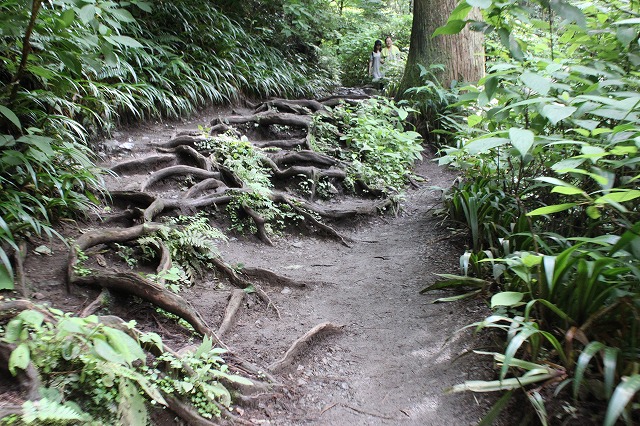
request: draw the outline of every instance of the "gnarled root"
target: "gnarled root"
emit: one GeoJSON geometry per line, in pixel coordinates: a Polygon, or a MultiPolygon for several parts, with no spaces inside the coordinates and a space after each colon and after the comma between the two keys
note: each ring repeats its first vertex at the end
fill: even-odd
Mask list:
{"type": "Polygon", "coordinates": [[[209,328],[199,313],[182,297],[168,290],[164,286],[130,272],[103,272],[86,276],[78,276],[75,272],[75,268],[78,262],[78,251],[84,251],[98,244],[128,241],[153,232],[161,228],[161,225],[153,224],[144,224],[129,228],[117,228],[106,230],[98,230],[85,233],[77,240],[75,245],[70,251],[67,270],[68,284],[87,285],[96,285],[104,288],[125,291],[148,301],[169,312],[179,316],[187,321],[200,334],[211,336],[219,345],[224,346],[213,330],[209,328]]]}
{"type": "Polygon", "coordinates": [[[246,294],[244,290],[236,289],[232,291],[229,301],[225,310],[223,320],[218,330],[218,336],[223,336],[233,324],[236,314],[238,310],[241,306],[243,301],[246,294]]]}
{"type": "Polygon", "coordinates": [[[275,372],[282,371],[291,365],[293,361],[302,351],[305,348],[310,344],[313,338],[321,334],[335,333],[342,330],[343,326],[333,324],[329,322],[325,322],[315,326],[294,342],[282,358],[274,362],[268,367],[270,371],[275,372]]]}

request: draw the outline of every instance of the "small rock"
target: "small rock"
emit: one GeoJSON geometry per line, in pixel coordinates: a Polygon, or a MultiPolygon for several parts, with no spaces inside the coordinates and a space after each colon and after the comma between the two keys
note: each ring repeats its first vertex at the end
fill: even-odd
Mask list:
{"type": "Polygon", "coordinates": [[[124,150],[129,150],[129,151],[133,149],[135,145],[135,144],[131,142],[127,142],[125,143],[121,143],[119,147],[124,150]]]}
{"type": "Polygon", "coordinates": [[[37,292],[35,293],[33,293],[32,298],[37,300],[41,300],[45,298],[45,295],[43,293],[37,292]]]}
{"type": "Polygon", "coordinates": [[[295,242],[291,243],[291,246],[297,248],[301,248],[303,247],[303,243],[301,242],[295,242]]]}
{"type": "Polygon", "coordinates": [[[281,294],[285,294],[286,295],[291,293],[292,292],[290,288],[288,287],[284,287],[281,292],[281,294]]]}
{"type": "Polygon", "coordinates": [[[341,388],[345,390],[348,390],[349,387],[347,383],[346,382],[342,382],[340,385],[341,388]]]}

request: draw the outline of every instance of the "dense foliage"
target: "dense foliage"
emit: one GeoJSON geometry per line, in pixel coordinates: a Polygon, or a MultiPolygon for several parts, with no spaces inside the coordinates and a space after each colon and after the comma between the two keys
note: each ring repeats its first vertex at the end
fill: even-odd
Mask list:
{"type": "Polygon", "coordinates": [[[149,2],[138,0],[122,2],[71,0],[25,2],[1,1],[0,7],[0,183],[2,190],[0,194],[0,288],[10,287],[12,273],[7,249],[18,250],[17,241],[24,235],[55,234],[50,221],[89,210],[96,200],[93,194],[101,188],[100,170],[95,167],[87,143],[93,137],[108,134],[117,124],[153,117],[181,117],[212,103],[227,102],[241,96],[299,96],[322,90],[334,83],[323,66],[317,67],[317,56],[311,35],[292,45],[289,39],[303,33],[311,19],[301,6],[274,3],[275,8],[284,8],[283,16],[274,30],[244,26],[226,16],[210,2],[168,1],[149,2]],[[272,44],[272,31],[278,32],[277,45],[272,44]]]}
{"type": "Polygon", "coordinates": [[[603,424],[612,425],[619,418],[630,424],[638,420],[640,308],[640,228],[638,151],[640,147],[640,76],[636,70],[640,60],[638,4],[634,2],[481,2],[463,1],[441,33],[454,32],[465,24],[464,16],[472,5],[482,7],[486,21],[472,24],[493,36],[493,54],[486,76],[476,85],[462,88],[457,105],[467,111],[466,123],[460,125],[455,144],[444,148],[440,162],[457,168],[462,177],[445,197],[446,216],[466,226],[470,235],[467,252],[460,259],[463,276],[449,276],[431,288],[454,286],[471,289],[467,296],[489,291],[494,314],[476,325],[481,328],[493,327],[506,331],[507,345],[503,352],[492,354],[502,369],[496,382],[467,382],[454,390],[488,391],[524,388],[542,424],[583,416],[582,409],[601,407],[603,424]],[[552,404],[555,395],[568,391],[567,403],[552,404]]]}

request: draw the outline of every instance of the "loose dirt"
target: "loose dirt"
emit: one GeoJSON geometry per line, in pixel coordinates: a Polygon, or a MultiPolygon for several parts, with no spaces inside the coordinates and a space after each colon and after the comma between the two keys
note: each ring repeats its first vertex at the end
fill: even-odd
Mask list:
{"type": "MultiPolygon", "coordinates": [[[[260,282],[280,314],[250,294],[243,300],[234,321],[222,338],[232,351],[260,366],[278,365],[275,376],[284,385],[234,411],[237,416],[256,424],[283,425],[475,425],[492,402],[482,395],[444,393],[447,388],[468,379],[491,378],[489,362],[470,353],[486,344],[469,333],[456,331],[488,314],[481,300],[441,304],[431,302],[444,294],[419,295],[419,291],[436,280],[436,273],[456,272],[460,248],[450,239],[451,233],[433,213],[440,203],[441,189],[449,186],[455,177],[427,158],[417,165],[416,173],[427,178],[418,189],[408,189],[399,212],[334,225],[351,241],[349,248],[336,241],[293,229],[273,237],[273,246],[266,245],[253,236],[233,234],[228,242],[219,246],[221,257],[231,266],[263,267],[304,284],[304,287],[260,282]],[[317,334],[301,345],[298,355],[278,364],[292,344],[315,326],[328,322],[336,328],[317,334]]],[[[65,272],[68,248],[56,241],[43,243],[54,253],[37,255],[33,251],[39,243],[31,244],[25,267],[29,297],[72,312],[79,312],[98,296],[99,289],[73,288],[71,294],[65,293],[65,272]]],[[[182,123],[155,123],[120,131],[100,145],[104,166],[151,154],[150,144],[167,141],[179,131],[207,124],[220,112],[211,110],[182,123]]],[[[114,301],[97,313],[114,313],[128,320],[135,319],[142,330],[158,332],[175,350],[199,340],[171,321],[157,314],[152,306],[124,294],[116,294],[114,301]]],[[[215,329],[221,323],[232,285],[211,275],[181,292],[215,329]]],[[[68,222],[60,232],[72,239],[96,224],[68,222]]],[[[109,189],[126,189],[131,183],[129,179],[109,178],[109,189]]],[[[173,416],[164,416],[159,424],[166,424],[173,416]]]]}

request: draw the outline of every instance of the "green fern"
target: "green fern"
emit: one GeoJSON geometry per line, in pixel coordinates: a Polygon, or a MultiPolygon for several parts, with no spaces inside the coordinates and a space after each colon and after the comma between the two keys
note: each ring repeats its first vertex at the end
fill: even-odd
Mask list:
{"type": "Polygon", "coordinates": [[[167,246],[174,262],[188,277],[192,284],[196,278],[204,273],[206,269],[210,267],[210,261],[220,254],[217,246],[220,241],[226,241],[226,238],[222,232],[209,224],[208,219],[203,213],[192,216],[183,216],[169,219],[167,225],[152,235],[141,238],[137,241],[143,251],[153,258],[156,252],[153,248],[159,248],[161,242],[167,246]]]}
{"type": "Polygon", "coordinates": [[[85,424],[92,421],[92,417],[88,414],[84,412],[75,404],[61,403],[44,398],[37,401],[25,401],[22,406],[23,411],[22,416],[22,420],[27,424],[44,424],[48,425],[63,424],[85,424]]]}

